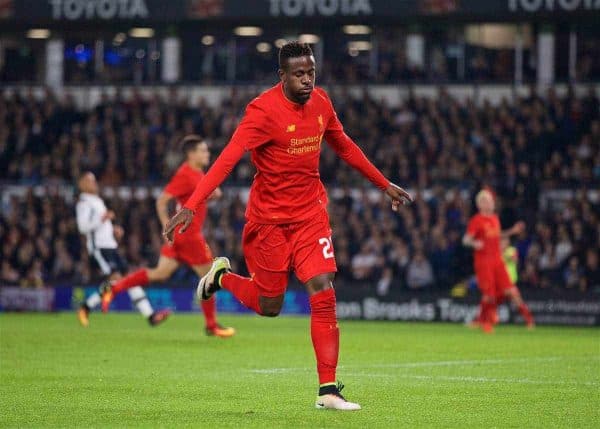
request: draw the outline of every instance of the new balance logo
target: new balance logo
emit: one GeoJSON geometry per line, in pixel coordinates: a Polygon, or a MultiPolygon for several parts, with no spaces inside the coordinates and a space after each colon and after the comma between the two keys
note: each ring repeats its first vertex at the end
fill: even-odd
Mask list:
{"type": "Polygon", "coordinates": [[[295,132],[296,128],[295,124],[291,124],[287,126],[286,131],[286,132],[290,133],[291,132],[295,132]]]}

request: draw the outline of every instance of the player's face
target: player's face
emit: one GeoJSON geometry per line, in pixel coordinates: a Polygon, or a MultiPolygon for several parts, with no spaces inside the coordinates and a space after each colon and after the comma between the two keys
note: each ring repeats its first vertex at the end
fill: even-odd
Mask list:
{"type": "Polygon", "coordinates": [[[295,58],[289,58],[284,68],[279,70],[279,75],[283,83],[286,95],[293,101],[300,104],[306,103],[310,98],[311,93],[314,88],[315,80],[315,60],[313,56],[304,56],[295,58]]]}
{"type": "Polygon", "coordinates": [[[210,153],[208,149],[208,144],[204,143],[199,143],[196,147],[194,151],[190,152],[193,164],[201,168],[205,167],[209,164],[210,160],[210,153]]]}
{"type": "Polygon", "coordinates": [[[494,212],[495,206],[493,197],[488,193],[484,193],[478,200],[477,205],[479,210],[483,213],[488,213],[486,214],[492,213],[494,212]]]}
{"type": "Polygon", "coordinates": [[[81,179],[79,185],[82,192],[97,194],[98,192],[98,184],[95,177],[94,173],[86,173],[81,179]]]}

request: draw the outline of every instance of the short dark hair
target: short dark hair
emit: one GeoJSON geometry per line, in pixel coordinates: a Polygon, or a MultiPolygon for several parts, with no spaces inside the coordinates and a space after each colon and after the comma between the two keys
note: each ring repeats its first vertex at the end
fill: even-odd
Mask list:
{"type": "Polygon", "coordinates": [[[197,145],[204,142],[204,140],[201,136],[194,134],[190,135],[188,135],[183,138],[181,142],[181,146],[184,153],[186,155],[190,152],[196,149],[197,145]]]}
{"type": "Polygon", "coordinates": [[[309,44],[305,43],[301,43],[298,41],[292,41],[285,44],[280,48],[279,55],[279,68],[284,69],[287,64],[287,62],[290,58],[294,58],[306,56],[312,56],[313,52],[309,44]]]}

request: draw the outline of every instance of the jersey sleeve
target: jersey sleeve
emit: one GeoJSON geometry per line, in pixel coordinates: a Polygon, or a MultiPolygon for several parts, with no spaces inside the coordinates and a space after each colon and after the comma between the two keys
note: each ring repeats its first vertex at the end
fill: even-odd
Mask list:
{"type": "Polygon", "coordinates": [[[330,117],[325,130],[324,137],[326,141],[338,155],[342,159],[359,172],[381,190],[386,190],[391,183],[368,159],[363,152],[349,136],[344,132],[343,127],[328,96],[323,92],[325,98],[330,108],[330,117]]]}

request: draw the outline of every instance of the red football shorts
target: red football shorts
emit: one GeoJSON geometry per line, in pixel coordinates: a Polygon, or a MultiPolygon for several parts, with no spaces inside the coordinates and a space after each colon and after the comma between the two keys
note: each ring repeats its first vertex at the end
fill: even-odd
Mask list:
{"type": "Polygon", "coordinates": [[[514,287],[514,285],[511,281],[503,261],[499,258],[492,259],[482,259],[475,262],[475,272],[479,289],[483,295],[498,297],[504,296],[506,291],[514,287]]]}
{"type": "Polygon", "coordinates": [[[284,294],[287,284],[290,271],[294,271],[297,277],[303,284],[314,277],[321,274],[337,272],[333,246],[331,239],[332,232],[327,212],[323,210],[318,216],[304,221],[287,224],[260,224],[252,222],[247,222],[244,228],[242,242],[247,268],[259,291],[259,295],[267,297],[274,297],[284,294]]]}
{"type": "Polygon", "coordinates": [[[174,242],[172,245],[168,243],[164,244],[161,249],[161,255],[169,258],[178,260],[181,263],[191,266],[203,265],[211,263],[213,259],[212,253],[203,236],[199,234],[195,234],[192,236],[179,235],[175,234],[174,242]]]}

